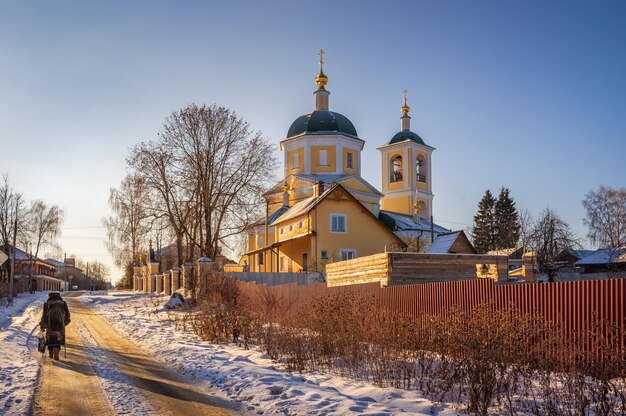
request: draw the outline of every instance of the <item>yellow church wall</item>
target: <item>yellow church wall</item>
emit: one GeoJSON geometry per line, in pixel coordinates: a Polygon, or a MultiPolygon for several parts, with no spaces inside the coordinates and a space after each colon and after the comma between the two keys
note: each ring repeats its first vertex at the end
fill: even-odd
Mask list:
{"type": "Polygon", "coordinates": [[[416,185],[418,189],[422,189],[426,190],[428,188],[426,183],[424,182],[416,181],[416,185]]]}
{"type": "Polygon", "coordinates": [[[311,172],[334,172],[336,169],[336,148],[333,146],[311,146],[311,172]],[[327,165],[320,165],[320,150],[327,150],[327,165]]]}
{"type": "Polygon", "coordinates": [[[321,259],[321,250],[327,251],[329,258],[326,262],[331,262],[340,260],[340,249],[356,249],[358,257],[384,252],[385,246],[390,247],[398,244],[392,234],[385,229],[383,224],[373,217],[364,206],[351,202],[346,195],[338,199],[334,195],[330,195],[310,213],[312,223],[312,227],[316,234],[311,243],[315,250],[312,260],[321,263],[325,262],[321,259]],[[330,214],[347,214],[347,233],[331,233],[330,228],[330,214]]]}
{"type": "Polygon", "coordinates": [[[407,150],[407,154],[405,164],[405,168],[404,170],[406,174],[406,179],[408,184],[410,184],[413,182],[413,178],[414,174],[412,167],[412,159],[413,149],[409,148],[407,150]]]}
{"type": "Polygon", "coordinates": [[[278,233],[278,241],[282,241],[302,235],[308,233],[308,218],[305,214],[285,222],[275,223],[275,227],[278,233]]]}
{"type": "Polygon", "coordinates": [[[397,212],[412,215],[413,213],[412,200],[411,196],[401,196],[394,198],[384,198],[382,201],[382,209],[388,211],[397,212]]]}
{"type": "Polygon", "coordinates": [[[343,147],[343,172],[347,174],[358,174],[358,152],[355,150],[343,147]],[[352,154],[352,168],[348,168],[347,163],[348,158],[348,154],[352,154]]]}
{"type": "Polygon", "coordinates": [[[287,174],[294,174],[303,172],[305,163],[304,154],[304,148],[300,148],[287,152],[287,167],[288,165],[287,174]],[[298,165],[296,168],[294,165],[294,155],[298,154],[298,165]]]}
{"type": "Polygon", "coordinates": [[[307,263],[307,268],[310,269],[312,256],[310,248],[311,248],[310,241],[312,237],[309,236],[285,242],[278,248],[279,254],[279,258],[276,269],[273,271],[284,272],[299,272],[303,270],[303,253],[307,253],[308,257],[307,263]],[[283,263],[283,269],[280,268],[280,256],[285,256],[286,258],[283,263]]]}

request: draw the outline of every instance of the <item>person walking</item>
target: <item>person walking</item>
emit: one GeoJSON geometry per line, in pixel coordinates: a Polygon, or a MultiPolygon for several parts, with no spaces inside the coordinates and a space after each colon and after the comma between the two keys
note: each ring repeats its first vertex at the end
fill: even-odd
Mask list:
{"type": "Polygon", "coordinates": [[[46,331],[46,344],[49,350],[49,357],[59,361],[59,353],[62,345],[65,345],[65,327],[71,322],[69,309],[66,303],[61,297],[60,292],[50,292],[47,300],[43,306],[43,312],[40,324],[41,329],[46,331]]]}

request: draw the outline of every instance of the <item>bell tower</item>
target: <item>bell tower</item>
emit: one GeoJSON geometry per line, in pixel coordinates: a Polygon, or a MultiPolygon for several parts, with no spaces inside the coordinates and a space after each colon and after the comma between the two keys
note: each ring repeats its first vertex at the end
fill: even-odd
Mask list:
{"type": "Polygon", "coordinates": [[[382,210],[410,215],[414,215],[416,219],[420,218],[429,219],[432,215],[432,203],[433,199],[432,186],[432,171],[431,158],[434,148],[425,144],[421,137],[410,130],[410,121],[407,91],[404,92],[401,121],[401,130],[386,144],[377,149],[381,152],[382,174],[382,210]]]}

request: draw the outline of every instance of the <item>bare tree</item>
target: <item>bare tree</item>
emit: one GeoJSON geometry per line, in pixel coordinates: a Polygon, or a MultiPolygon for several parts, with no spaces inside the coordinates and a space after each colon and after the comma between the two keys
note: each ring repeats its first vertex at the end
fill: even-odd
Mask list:
{"type": "Polygon", "coordinates": [[[622,188],[616,189],[600,186],[597,191],[591,191],[586,194],[582,202],[587,215],[583,220],[584,224],[588,226],[588,237],[593,244],[597,244],[610,249],[618,249],[626,244],[626,188],[622,188]]]}
{"type": "Polygon", "coordinates": [[[204,256],[215,258],[230,239],[240,233],[254,220],[258,219],[262,205],[260,196],[271,183],[276,163],[272,145],[258,132],[250,131],[249,125],[230,110],[215,105],[207,106],[191,105],[170,115],[166,120],[158,141],[138,144],[131,152],[127,162],[144,180],[155,196],[152,207],[155,216],[162,215],[168,218],[171,229],[176,238],[179,264],[185,260],[191,260],[197,250],[204,256]]]}
{"type": "Polygon", "coordinates": [[[12,301],[15,269],[16,243],[18,239],[23,235],[25,229],[26,213],[27,212],[22,195],[15,192],[9,184],[8,175],[5,173],[0,189],[0,241],[11,261],[6,263],[3,268],[5,277],[9,281],[8,296],[10,301],[12,301]]]}
{"type": "Polygon", "coordinates": [[[39,255],[40,250],[45,247],[54,247],[56,244],[56,240],[61,230],[60,228],[64,219],[64,211],[59,207],[55,205],[49,206],[42,200],[37,200],[32,203],[26,217],[26,231],[23,235],[22,243],[27,250],[30,258],[29,277],[29,290],[32,294],[34,290],[32,279],[34,264],[39,255]]]}
{"type": "Polygon", "coordinates": [[[145,240],[150,229],[149,214],[145,206],[147,197],[147,191],[143,178],[133,175],[128,175],[121,183],[119,188],[112,188],[110,192],[109,204],[115,214],[103,219],[103,223],[107,230],[108,243],[107,247],[113,256],[115,263],[126,271],[126,274],[130,273],[132,278],[132,265],[140,262],[140,254],[145,245],[145,240]]]}
{"type": "Polygon", "coordinates": [[[533,219],[532,214],[529,209],[524,208],[519,213],[519,221],[520,227],[518,245],[522,247],[524,251],[528,250],[531,246],[531,240],[533,228],[533,219]]]}
{"type": "Polygon", "coordinates": [[[553,282],[556,275],[556,269],[553,265],[555,259],[562,250],[569,249],[573,249],[579,247],[579,242],[571,230],[569,225],[565,220],[561,219],[555,211],[547,206],[539,215],[534,224],[530,237],[531,247],[535,250],[538,262],[542,270],[548,274],[549,281],[553,282]]]}

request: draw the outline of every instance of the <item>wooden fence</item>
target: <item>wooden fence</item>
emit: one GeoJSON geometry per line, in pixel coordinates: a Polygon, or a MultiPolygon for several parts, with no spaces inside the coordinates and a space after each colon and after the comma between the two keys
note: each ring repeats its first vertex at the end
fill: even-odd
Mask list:
{"type": "MultiPolygon", "coordinates": [[[[490,279],[472,280],[381,288],[379,283],[372,283],[348,286],[328,287],[324,284],[302,285],[292,284],[269,287],[251,282],[241,282],[242,293],[253,299],[258,298],[260,291],[271,290],[291,311],[295,311],[300,304],[318,297],[343,292],[351,292],[372,296],[373,301],[381,308],[419,318],[426,316],[444,316],[453,309],[459,309],[471,314],[479,305],[489,304],[496,310],[513,310],[525,314],[530,314],[543,320],[559,325],[568,334],[576,334],[578,346],[587,352],[598,352],[599,347],[591,332],[599,322],[606,331],[607,324],[622,330],[626,330],[626,279],[614,279],[536,284],[517,284],[497,285],[490,279]]],[[[623,350],[623,336],[619,342],[623,350]]]]}

